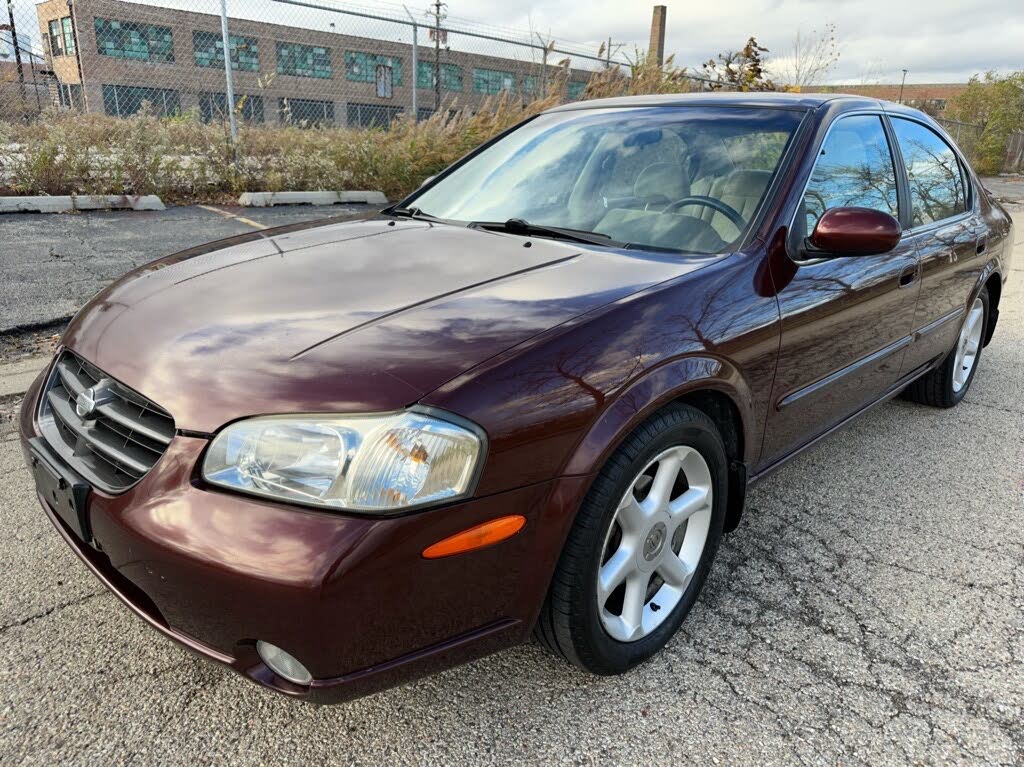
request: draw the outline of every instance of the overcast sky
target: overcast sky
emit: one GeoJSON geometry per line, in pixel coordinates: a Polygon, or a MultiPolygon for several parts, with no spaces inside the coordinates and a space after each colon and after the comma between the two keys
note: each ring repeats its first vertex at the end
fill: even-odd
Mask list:
{"type": "MultiPolygon", "coordinates": [[[[751,34],[771,50],[771,56],[783,56],[791,47],[797,28],[807,33],[832,21],[836,26],[841,57],[830,82],[898,82],[903,68],[909,69],[907,83],[965,82],[972,74],[989,69],[1024,70],[1024,2],[1020,0],[855,0],[844,2],[805,0],[667,0],[668,14],[666,53],[675,52],[677,64],[694,67],[722,50],[741,48],[751,34]]],[[[609,35],[633,48],[636,43],[646,48],[653,2],[626,0],[449,0],[450,15],[511,27],[551,31],[554,37],[595,44],[609,35]]]]}

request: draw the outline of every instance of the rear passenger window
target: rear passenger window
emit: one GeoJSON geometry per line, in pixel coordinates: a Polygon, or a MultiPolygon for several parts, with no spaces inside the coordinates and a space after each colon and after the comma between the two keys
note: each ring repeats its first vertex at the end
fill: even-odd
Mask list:
{"type": "Polygon", "coordinates": [[[880,117],[876,115],[858,115],[839,119],[830,130],[817,161],[805,194],[806,234],[812,234],[819,219],[825,211],[837,207],[862,207],[881,211],[898,218],[898,197],[895,169],[891,151],[880,117]]]}
{"type": "Polygon", "coordinates": [[[949,218],[964,212],[967,208],[965,188],[960,166],[952,148],[932,130],[918,123],[894,117],[892,123],[907,170],[911,197],[912,225],[916,227],[949,218]]]}

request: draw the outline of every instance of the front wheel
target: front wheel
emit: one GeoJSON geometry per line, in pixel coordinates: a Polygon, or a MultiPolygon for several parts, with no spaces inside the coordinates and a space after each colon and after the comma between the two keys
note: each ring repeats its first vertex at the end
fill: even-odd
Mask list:
{"type": "Polygon", "coordinates": [[[975,376],[983,347],[984,333],[989,313],[989,295],[984,287],[968,311],[955,346],[940,366],[908,386],[905,392],[907,398],[918,403],[945,408],[950,408],[956,405],[964,398],[975,376]]]}
{"type": "Polygon", "coordinates": [[[664,409],[635,430],[603,467],[581,507],[562,554],[535,632],[545,646],[579,667],[597,674],[619,674],[649,658],[666,644],[691,609],[710,570],[722,532],[725,516],[728,468],[723,442],[713,422],[701,410],[680,404],[664,409]]]}

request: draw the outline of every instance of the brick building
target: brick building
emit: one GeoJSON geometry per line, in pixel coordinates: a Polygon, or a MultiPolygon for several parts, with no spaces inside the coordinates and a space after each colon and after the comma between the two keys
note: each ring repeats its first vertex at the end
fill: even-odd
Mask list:
{"type": "MultiPolygon", "coordinates": [[[[946,82],[945,84],[907,84],[903,86],[902,103],[940,117],[951,101],[964,92],[967,87],[966,83],[955,84],[946,82]]],[[[901,84],[814,86],[817,92],[845,93],[881,99],[894,102],[900,101],[901,84]]]]}
{"type": "MultiPolygon", "coordinates": [[[[62,105],[120,116],[134,114],[146,101],[161,114],[174,114],[195,109],[205,121],[223,115],[226,109],[224,55],[219,16],[113,0],[49,0],[36,7],[49,70],[53,71],[57,101],[62,105]]],[[[236,100],[242,117],[256,123],[387,125],[401,112],[411,109],[415,87],[420,118],[434,111],[434,51],[421,46],[416,71],[412,71],[412,44],[231,18],[229,44],[236,100]]],[[[507,91],[526,101],[541,93],[546,69],[538,63],[443,49],[440,71],[442,104],[473,108],[488,96],[507,91]]],[[[581,93],[590,72],[573,68],[567,86],[570,99],[581,93]]]]}

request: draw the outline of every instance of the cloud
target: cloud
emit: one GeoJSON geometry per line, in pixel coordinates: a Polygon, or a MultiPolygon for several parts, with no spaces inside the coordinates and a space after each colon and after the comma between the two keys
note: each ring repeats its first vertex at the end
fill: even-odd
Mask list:
{"type": "MultiPolygon", "coordinates": [[[[956,0],[904,0],[856,0],[840,3],[822,0],[734,0],[728,3],[695,3],[690,0],[667,0],[668,12],[666,52],[676,53],[676,64],[694,67],[721,51],[741,48],[752,34],[778,58],[788,53],[797,28],[805,32],[835,23],[841,56],[831,82],[857,82],[870,72],[874,80],[898,81],[903,68],[909,69],[908,83],[965,81],[973,74],[990,69],[1007,71],[1022,68],[1021,50],[1024,39],[1024,13],[1014,12],[1011,0],[973,0],[967,4],[956,0]]],[[[452,0],[449,5],[451,15],[495,25],[536,31],[563,41],[598,45],[610,36],[628,52],[647,46],[653,2],[568,0],[540,3],[529,0],[452,0]]]]}

